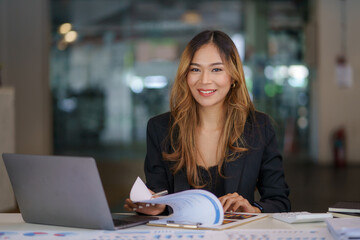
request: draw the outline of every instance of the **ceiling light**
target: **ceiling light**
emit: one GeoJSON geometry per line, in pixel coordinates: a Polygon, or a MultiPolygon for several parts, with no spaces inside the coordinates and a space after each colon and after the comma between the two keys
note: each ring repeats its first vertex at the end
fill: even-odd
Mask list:
{"type": "Polygon", "coordinates": [[[69,31],[69,32],[65,34],[64,39],[66,42],[70,43],[74,42],[77,38],[77,32],[75,31],[69,31]]]}
{"type": "Polygon", "coordinates": [[[72,28],[72,25],[69,23],[66,23],[62,24],[59,28],[59,30],[58,30],[60,34],[65,34],[69,32],[72,28]]]}

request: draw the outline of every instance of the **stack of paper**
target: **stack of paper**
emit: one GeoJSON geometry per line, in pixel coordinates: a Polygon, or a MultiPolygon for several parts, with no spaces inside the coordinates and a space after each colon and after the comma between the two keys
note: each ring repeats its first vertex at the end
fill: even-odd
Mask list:
{"type": "Polygon", "coordinates": [[[360,216],[360,202],[337,202],[337,203],[329,207],[328,210],[329,212],[336,213],[346,214],[352,216],[360,216]]]}

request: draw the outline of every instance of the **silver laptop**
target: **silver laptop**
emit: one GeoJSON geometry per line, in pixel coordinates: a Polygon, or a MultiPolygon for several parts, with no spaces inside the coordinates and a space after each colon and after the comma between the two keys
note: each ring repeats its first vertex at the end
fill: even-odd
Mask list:
{"type": "Polygon", "coordinates": [[[140,216],[122,217],[117,215],[116,219],[111,213],[107,202],[96,164],[95,160],[90,157],[41,156],[37,155],[8,154],[4,153],[2,155],[18,204],[20,211],[25,222],[32,223],[84,228],[112,230],[141,224],[153,219],[145,216],[140,216]]]}

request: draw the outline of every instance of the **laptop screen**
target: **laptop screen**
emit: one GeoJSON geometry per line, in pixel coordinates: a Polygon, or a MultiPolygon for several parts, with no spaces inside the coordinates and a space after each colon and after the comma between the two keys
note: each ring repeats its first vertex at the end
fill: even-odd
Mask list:
{"type": "Polygon", "coordinates": [[[87,157],[42,156],[38,155],[7,154],[2,154],[4,161],[19,207],[21,213],[25,222],[43,224],[96,229],[106,229],[110,230],[114,229],[114,225],[95,161],[92,157],[87,157]]]}

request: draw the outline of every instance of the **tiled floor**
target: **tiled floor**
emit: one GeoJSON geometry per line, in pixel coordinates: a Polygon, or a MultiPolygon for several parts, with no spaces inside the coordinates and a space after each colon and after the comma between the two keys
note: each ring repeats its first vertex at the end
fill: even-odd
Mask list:
{"type": "MultiPolygon", "coordinates": [[[[285,166],[285,172],[287,181],[291,189],[290,199],[292,203],[292,211],[326,212],[328,207],[338,201],[360,201],[360,166],[343,168],[338,169],[333,167],[316,166],[312,164],[288,163],[285,166]]],[[[135,180],[137,176],[143,177],[143,162],[140,160],[132,161],[112,162],[103,161],[99,161],[98,166],[108,200],[112,211],[117,212],[123,212],[123,202],[128,195],[132,184],[135,180]]]]}

